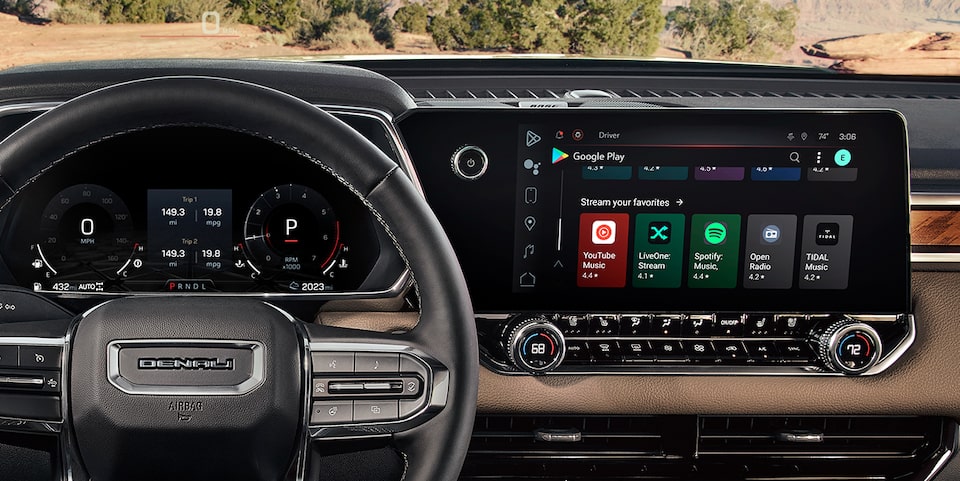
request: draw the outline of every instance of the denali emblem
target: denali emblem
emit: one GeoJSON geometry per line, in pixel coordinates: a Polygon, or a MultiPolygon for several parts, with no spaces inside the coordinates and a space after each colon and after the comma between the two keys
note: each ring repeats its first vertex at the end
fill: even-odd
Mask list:
{"type": "Polygon", "coordinates": [[[171,357],[169,358],[138,358],[138,369],[145,369],[180,370],[234,370],[234,358],[221,359],[217,358],[189,358],[171,357]]]}

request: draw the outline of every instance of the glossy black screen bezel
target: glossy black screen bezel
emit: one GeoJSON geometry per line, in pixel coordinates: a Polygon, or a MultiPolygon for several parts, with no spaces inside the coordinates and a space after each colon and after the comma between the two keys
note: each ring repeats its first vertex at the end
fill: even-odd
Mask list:
{"type": "MultiPolygon", "coordinates": [[[[399,126],[409,149],[426,196],[448,234],[462,263],[476,312],[557,311],[745,311],[899,313],[910,312],[909,172],[905,123],[901,114],[891,110],[639,109],[562,109],[546,111],[527,109],[422,109],[417,109],[400,120],[399,126]],[[549,292],[517,293],[513,281],[515,206],[518,170],[522,161],[517,153],[521,125],[581,125],[596,129],[625,123],[674,127],[679,132],[708,125],[737,125],[747,132],[752,125],[784,125],[784,131],[795,125],[848,125],[868,134],[871,150],[883,153],[884,168],[882,182],[849,184],[859,187],[849,196],[857,201],[857,213],[849,287],[843,290],[802,290],[795,283],[793,289],[744,289],[739,281],[736,289],[635,289],[570,288],[549,292]],[[451,168],[451,154],[464,145],[476,145],[485,151],[490,160],[486,174],[475,181],[466,181],[455,176],[451,168]],[[875,239],[879,224],[894,234],[882,236],[882,245],[870,245],[862,239],[875,239]]],[[[755,212],[812,214],[801,207],[755,212]]],[[[844,212],[815,212],[825,214],[844,212]]]]}

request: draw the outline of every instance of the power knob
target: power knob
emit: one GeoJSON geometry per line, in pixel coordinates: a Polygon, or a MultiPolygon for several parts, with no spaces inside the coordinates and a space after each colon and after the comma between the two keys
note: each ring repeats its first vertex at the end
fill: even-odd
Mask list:
{"type": "Polygon", "coordinates": [[[463,180],[472,181],[480,178],[486,171],[488,167],[488,158],[485,152],[481,148],[471,145],[465,145],[456,150],[451,157],[451,167],[455,175],[463,180]]]}
{"type": "Polygon", "coordinates": [[[505,330],[505,344],[508,356],[512,364],[519,370],[535,374],[539,374],[551,371],[560,365],[565,355],[565,342],[562,332],[543,316],[521,318],[511,322],[505,330]]]}
{"type": "Polygon", "coordinates": [[[820,334],[819,339],[820,350],[819,354],[822,361],[831,369],[847,374],[860,374],[867,371],[876,364],[880,357],[882,350],[882,343],[879,335],[876,330],[867,324],[850,320],[843,320],[833,324],[820,334]]]}

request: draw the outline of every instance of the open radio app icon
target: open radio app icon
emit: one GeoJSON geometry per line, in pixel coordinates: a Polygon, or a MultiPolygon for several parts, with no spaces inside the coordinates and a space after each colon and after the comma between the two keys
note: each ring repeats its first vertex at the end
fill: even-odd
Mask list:
{"type": "Polygon", "coordinates": [[[591,232],[591,239],[593,244],[602,245],[608,245],[612,244],[616,241],[617,223],[613,220],[597,220],[593,222],[591,232]]]}

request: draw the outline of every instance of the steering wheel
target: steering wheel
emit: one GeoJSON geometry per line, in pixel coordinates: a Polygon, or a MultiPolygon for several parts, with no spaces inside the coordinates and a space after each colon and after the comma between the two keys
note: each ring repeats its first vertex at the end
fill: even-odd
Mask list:
{"type": "Polygon", "coordinates": [[[411,271],[421,312],[417,327],[403,334],[385,334],[304,323],[264,299],[229,297],[125,297],[100,304],[73,320],[64,338],[61,445],[67,446],[66,467],[76,480],[121,481],[154,479],[271,481],[307,478],[312,441],[321,438],[391,436],[406,465],[404,479],[415,481],[456,480],[466,454],[476,407],[478,376],[478,348],[470,300],[459,263],[436,217],[400,168],[352,128],[305,101],[265,87],[227,79],[203,77],[164,77],[119,84],[83,95],[45,113],[0,143],[0,176],[17,193],[40,174],[82,149],[127,133],[162,127],[208,127],[243,133],[285,146],[329,173],[356,195],[385,229],[411,271]],[[360,394],[350,390],[364,385],[370,389],[360,394]]]}

